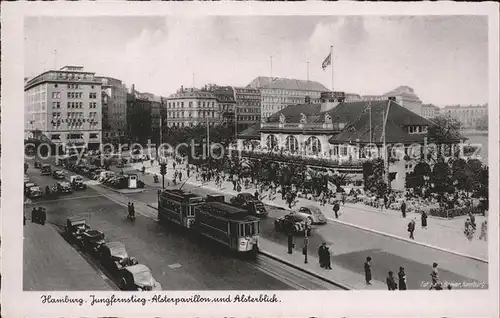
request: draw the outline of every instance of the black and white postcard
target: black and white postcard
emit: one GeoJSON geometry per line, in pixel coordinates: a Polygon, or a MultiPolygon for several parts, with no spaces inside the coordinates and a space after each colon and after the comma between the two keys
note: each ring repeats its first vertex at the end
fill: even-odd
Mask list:
{"type": "Polygon", "coordinates": [[[200,317],[409,316],[498,316],[498,60],[498,4],[337,3],[276,4],[250,3],[55,3],[2,3],[2,192],[2,306],[5,317],[58,316],[200,317]]]}

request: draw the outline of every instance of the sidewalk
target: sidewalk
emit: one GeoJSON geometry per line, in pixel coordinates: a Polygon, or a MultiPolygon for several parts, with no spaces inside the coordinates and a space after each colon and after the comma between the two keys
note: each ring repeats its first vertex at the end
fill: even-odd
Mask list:
{"type": "MultiPolygon", "coordinates": [[[[463,233],[464,218],[459,218],[449,220],[429,217],[427,229],[420,229],[420,215],[415,213],[407,213],[407,218],[402,218],[401,214],[397,211],[376,209],[362,204],[348,204],[341,206],[339,219],[335,219],[334,213],[331,205],[322,206],[317,202],[305,199],[299,199],[294,207],[309,205],[318,206],[330,221],[339,223],[418,244],[479,260],[484,262],[488,262],[488,242],[478,240],[480,233],[479,225],[486,218],[482,216],[475,216],[478,227],[475,238],[470,242],[463,233]],[[416,240],[410,240],[407,230],[407,224],[413,217],[418,225],[414,234],[416,240]]],[[[234,196],[238,193],[232,190],[232,182],[224,182],[222,189],[218,189],[213,181],[207,183],[203,185],[193,175],[187,183],[214,191],[234,196]]],[[[288,206],[279,194],[272,200],[267,199],[267,193],[261,193],[263,203],[289,210],[288,206]]],[[[151,167],[149,161],[145,165],[147,173],[159,174],[159,167],[157,163],[151,167]]],[[[172,179],[174,171],[171,163],[169,162],[166,178],[172,179]]],[[[134,163],[129,169],[138,170],[142,169],[142,163],[134,163]]],[[[255,189],[252,185],[250,188],[241,190],[245,192],[254,193],[255,189]]],[[[184,170],[182,182],[186,181],[186,174],[184,170]]],[[[184,168],[185,164],[175,166],[184,168]]]]}

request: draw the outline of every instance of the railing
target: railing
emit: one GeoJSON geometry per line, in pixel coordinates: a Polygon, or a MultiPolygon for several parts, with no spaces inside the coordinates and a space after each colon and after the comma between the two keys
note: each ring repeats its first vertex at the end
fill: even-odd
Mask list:
{"type": "Polygon", "coordinates": [[[320,129],[328,129],[341,131],[344,128],[346,124],[344,123],[334,123],[330,124],[320,123],[303,123],[305,124],[297,123],[261,123],[261,128],[269,128],[292,129],[303,129],[307,128],[320,129]]]}

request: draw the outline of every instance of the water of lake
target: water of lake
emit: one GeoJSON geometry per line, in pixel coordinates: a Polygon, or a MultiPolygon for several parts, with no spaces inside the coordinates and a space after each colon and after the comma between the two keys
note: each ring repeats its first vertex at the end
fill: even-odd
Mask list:
{"type": "Polygon", "coordinates": [[[489,149],[488,140],[488,135],[486,134],[479,134],[475,133],[477,134],[463,134],[469,139],[465,142],[468,144],[477,144],[482,146],[481,151],[478,153],[481,157],[483,162],[488,163],[488,153],[489,149]]]}

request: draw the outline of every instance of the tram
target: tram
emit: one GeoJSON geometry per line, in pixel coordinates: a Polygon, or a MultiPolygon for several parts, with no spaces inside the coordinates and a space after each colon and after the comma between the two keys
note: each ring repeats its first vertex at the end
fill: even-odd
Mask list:
{"type": "Polygon", "coordinates": [[[224,202],[224,196],[218,195],[210,195],[205,198],[186,192],[179,190],[165,190],[159,193],[158,200],[158,217],[160,221],[169,221],[191,230],[196,233],[219,243],[225,246],[231,250],[241,254],[254,253],[258,252],[258,241],[260,229],[260,219],[251,215],[245,210],[224,202]]]}
{"type": "Polygon", "coordinates": [[[161,221],[169,221],[190,229],[195,220],[195,216],[194,207],[204,202],[202,197],[196,195],[191,193],[176,189],[170,189],[159,192],[158,199],[158,219],[161,221]]]}

